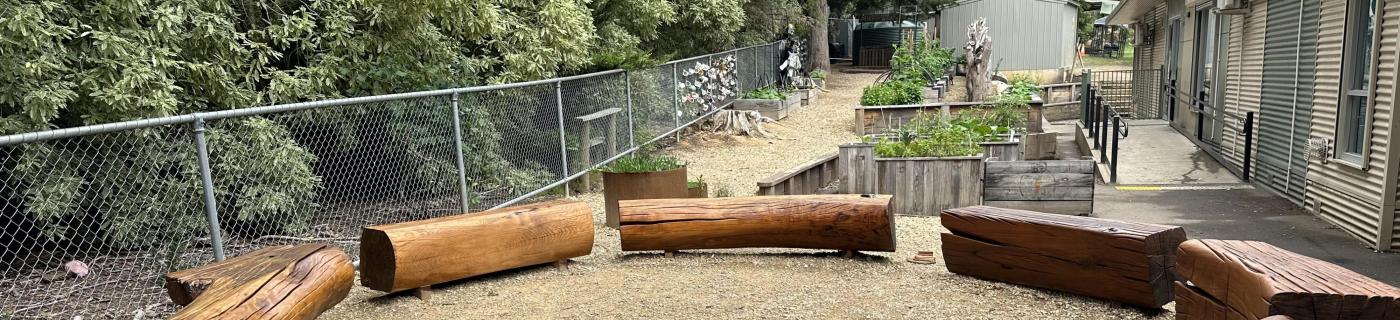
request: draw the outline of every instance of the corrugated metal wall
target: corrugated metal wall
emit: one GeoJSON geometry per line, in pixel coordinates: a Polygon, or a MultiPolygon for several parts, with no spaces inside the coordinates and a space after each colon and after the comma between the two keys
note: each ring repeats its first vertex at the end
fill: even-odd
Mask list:
{"type": "Polygon", "coordinates": [[[939,25],[940,37],[945,48],[954,48],[961,54],[967,38],[966,31],[968,26],[979,17],[986,17],[991,35],[992,47],[991,67],[1006,71],[1056,69],[1070,66],[1073,61],[1077,18],[1077,8],[1063,0],[972,0],[941,10],[939,25]]]}
{"type": "MultiPolygon", "coordinates": [[[[1249,13],[1242,15],[1227,16],[1229,20],[1229,39],[1227,44],[1223,108],[1227,121],[1223,127],[1219,153],[1229,165],[1239,168],[1243,166],[1244,142],[1241,134],[1242,122],[1248,112],[1258,112],[1260,107],[1265,35],[1267,11],[1267,2],[1261,1],[1252,5],[1249,13]]],[[[1258,119],[1256,119],[1254,142],[1252,152],[1258,149],[1258,119]]]]}
{"type": "Polygon", "coordinates": [[[1269,0],[1266,5],[1268,9],[1266,19],[1261,91],[1260,138],[1254,178],[1256,182],[1274,189],[1296,203],[1302,203],[1306,184],[1307,166],[1306,149],[1310,131],[1312,91],[1316,61],[1317,0],[1269,0]],[[1313,14],[1307,14],[1305,8],[1312,8],[1313,14]]]}
{"type": "MultiPolygon", "coordinates": [[[[1330,160],[1327,164],[1315,159],[1309,166],[1309,205],[1323,218],[1375,246],[1379,228],[1381,195],[1375,190],[1381,190],[1384,181],[1383,170],[1361,170],[1343,165],[1337,160],[1330,160]]],[[[1314,88],[1315,99],[1311,100],[1313,108],[1312,136],[1317,139],[1335,139],[1341,81],[1343,48],[1343,37],[1345,33],[1346,0],[1327,0],[1311,11],[1305,8],[1305,13],[1316,11],[1318,36],[1316,45],[1316,82],[1314,88]]],[[[1376,140],[1387,137],[1388,128],[1383,132],[1372,131],[1371,156],[1367,161],[1372,168],[1384,168],[1386,139],[1376,140]]],[[[1393,87],[1393,82],[1387,74],[1376,83],[1384,86],[1387,81],[1393,87]]],[[[1382,126],[1379,121],[1373,121],[1373,127],[1388,127],[1388,122],[1382,126]]],[[[1390,112],[1385,112],[1386,120],[1390,112]]]]}
{"type": "MultiPolygon", "coordinates": [[[[1393,141],[1392,118],[1396,116],[1394,111],[1396,103],[1395,99],[1397,82],[1395,71],[1400,63],[1397,59],[1400,53],[1400,28],[1400,1],[1389,1],[1384,3],[1381,14],[1382,18],[1378,23],[1381,34],[1377,70],[1376,82],[1375,128],[1371,134],[1382,138],[1373,138],[1378,144],[1373,146],[1372,157],[1379,157],[1383,159],[1393,156],[1400,156],[1388,154],[1389,142],[1393,141]],[[1380,150],[1385,155],[1377,155],[1375,150],[1380,150]]],[[[1396,224],[1392,217],[1392,221],[1381,221],[1382,229],[1387,224],[1392,228],[1389,250],[1400,246],[1400,224],[1396,224]]],[[[1382,175],[1391,179],[1397,179],[1397,172],[1381,172],[1382,175]]]]}

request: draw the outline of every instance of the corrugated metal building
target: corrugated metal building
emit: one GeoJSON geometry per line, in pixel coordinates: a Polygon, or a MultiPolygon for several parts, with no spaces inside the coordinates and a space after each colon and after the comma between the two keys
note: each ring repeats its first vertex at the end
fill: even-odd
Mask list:
{"type": "Polygon", "coordinates": [[[1165,83],[1177,93],[1164,96],[1161,116],[1238,175],[1243,172],[1245,154],[1251,154],[1251,181],[1298,204],[1378,250],[1400,250],[1400,225],[1395,224],[1397,187],[1400,182],[1400,153],[1389,152],[1397,136],[1390,132],[1400,118],[1392,116],[1397,96],[1395,77],[1400,71],[1400,1],[1354,0],[1239,0],[1236,7],[1220,9],[1216,0],[1124,0],[1110,17],[1109,24],[1131,24],[1137,31],[1138,50],[1134,57],[1135,69],[1161,69],[1165,83]],[[1243,150],[1243,119],[1250,113],[1256,113],[1254,150],[1243,150]]]}
{"type": "Polygon", "coordinates": [[[1057,0],[966,0],[942,9],[937,17],[928,22],[936,25],[943,47],[955,49],[960,55],[967,40],[967,27],[979,17],[986,17],[991,35],[992,47],[991,67],[1005,71],[1061,69],[1072,66],[1075,53],[1076,29],[1079,9],[1075,1],[1057,0]]]}

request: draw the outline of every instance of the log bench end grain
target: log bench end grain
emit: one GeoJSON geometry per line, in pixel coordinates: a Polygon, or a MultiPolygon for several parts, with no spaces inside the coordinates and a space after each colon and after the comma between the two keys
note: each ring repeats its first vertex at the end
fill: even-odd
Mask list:
{"type": "Polygon", "coordinates": [[[268,247],[220,262],[165,274],[165,286],[173,303],[186,306],[171,319],[313,319],[343,300],[348,294],[353,283],[355,271],[348,256],[338,248],[322,244],[305,244],[268,247]]]}
{"type": "MultiPolygon", "coordinates": [[[[1291,252],[1266,243],[1253,241],[1201,239],[1182,242],[1177,251],[1178,285],[1188,287],[1197,293],[1248,319],[1259,319],[1274,316],[1285,316],[1297,319],[1400,319],[1400,289],[1330,263],[1291,252]]],[[[1177,300],[1178,306],[1187,305],[1200,310],[1200,299],[1177,300]]]]}
{"type": "Polygon", "coordinates": [[[891,199],[887,196],[837,195],[794,195],[692,199],[657,199],[620,201],[621,225],[621,246],[623,251],[669,251],[703,249],[753,248],[764,247],[893,252],[895,248],[894,216],[887,210],[891,199]]]}
{"type": "Polygon", "coordinates": [[[385,292],[399,292],[508,269],[556,262],[590,254],[593,244],[594,229],[591,208],[583,202],[570,200],[556,200],[547,202],[502,208],[475,213],[364,228],[361,239],[361,284],[372,289],[385,292]]]}
{"type": "Polygon", "coordinates": [[[981,206],[944,210],[940,221],[948,232],[942,235],[945,265],[950,272],[986,279],[1078,294],[1149,308],[1159,308],[1172,300],[1172,269],[1176,245],[1185,240],[1185,231],[1180,227],[1139,223],[981,206]]]}

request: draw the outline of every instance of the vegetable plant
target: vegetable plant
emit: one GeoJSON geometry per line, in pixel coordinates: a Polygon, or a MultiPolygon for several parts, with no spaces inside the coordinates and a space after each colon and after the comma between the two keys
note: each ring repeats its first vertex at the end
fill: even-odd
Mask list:
{"type": "Polygon", "coordinates": [[[785,99],[785,94],[777,89],[764,87],[747,92],[742,95],[742,99],[753,99],[776,100],[781,100],[785,99]]]}
{"type": "Polygon", "coordinates": [[[861,105],[866,106],[916,104],[922,101],[923,89],[922,83],[914,81],[892,80],[866,87],[863,92],[861,99],[861,105]]]}
{"type": "Polygon", "coordinates": [[[825,80],[827,76],[826,72],[822,70],[814,70],[809,73],[809,77],[814,78],[814,79],[825,80]]]}
{"type": "Polygon", "coordinates": [[[671,156],[654,154],[649,152],[643,152],[620,158],[607,166],[600,169],[601,171],[611,173],[635,173],[658,172],[676,169],[685,165],[676,158],[671,156]]]}

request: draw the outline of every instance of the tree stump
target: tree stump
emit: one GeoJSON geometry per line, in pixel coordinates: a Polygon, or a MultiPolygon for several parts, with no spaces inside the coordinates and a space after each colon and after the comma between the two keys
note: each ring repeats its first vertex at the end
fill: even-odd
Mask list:
{"type": "Polygon", "coordinates": [[[768,247],[876,251],[892,252],[896,249],[893,217],[887,210],[890,197],[866,197],[858,195],[802,195],[692,199],[657,199],[624,201],[620,202],[622,250],[626,251],[710,249],[768,247]]]}
{"type": "Polygon", "coordinates": [[[1226,309],[1247,319],[1258,319],[1281,315],[1297,319],[1400,319],[1400,289],[1359,274],[1336,265],[1281,249],[1266,243],[1251,241],[1205,239],[1188,241],[1180,245],[1177,252],[1179,281],[1190,281],[1178,285],[1192,290],[1204,298],[1177,299],[1179,311],[1184,306],[1191,310],[1226,309]]]}
{"type": "Polygon", "coordinates": [[[167,292],[174,303],[186,306],[171,319],[313,319],[345,298],[352,286],[355,272],[348,256],[338,248],[323,244],[304,244],[268,247],[221,262],[165,274],[167,292]]]}
{"type": "Polygon", "coordinates": [[[989,66],[992,47],[992,42],[985,18],[978,18],[967,28],[968,41],[964,48],[966,53],[967,73],[966,77],[968,94],[968,101],[984,101],[993,94],[994,87],[991,83],[989,66]]]}
{"type": "Polygon", "coordinates": [[[591,210],[585,203],[571,200],[557,200],[548,202],[490,210],[482,212],[364,228],[361,239],[361,284],[372,289],[387,292],[397,292],[514,268],[550,263],[589,254],[593,246],[594,232],[591,210]]]}
{"type": "Polygon", "coordinates": [[[991,280],[1061,291],[1151,308],[1158,308],[1173,300],[1171,269],[1175,247],[1187,238],[1182,227],[1138,223],[981,206],[945,210],[940,220],[948,233],[942,233],[944,261],[950,272],[991,280]]]}

